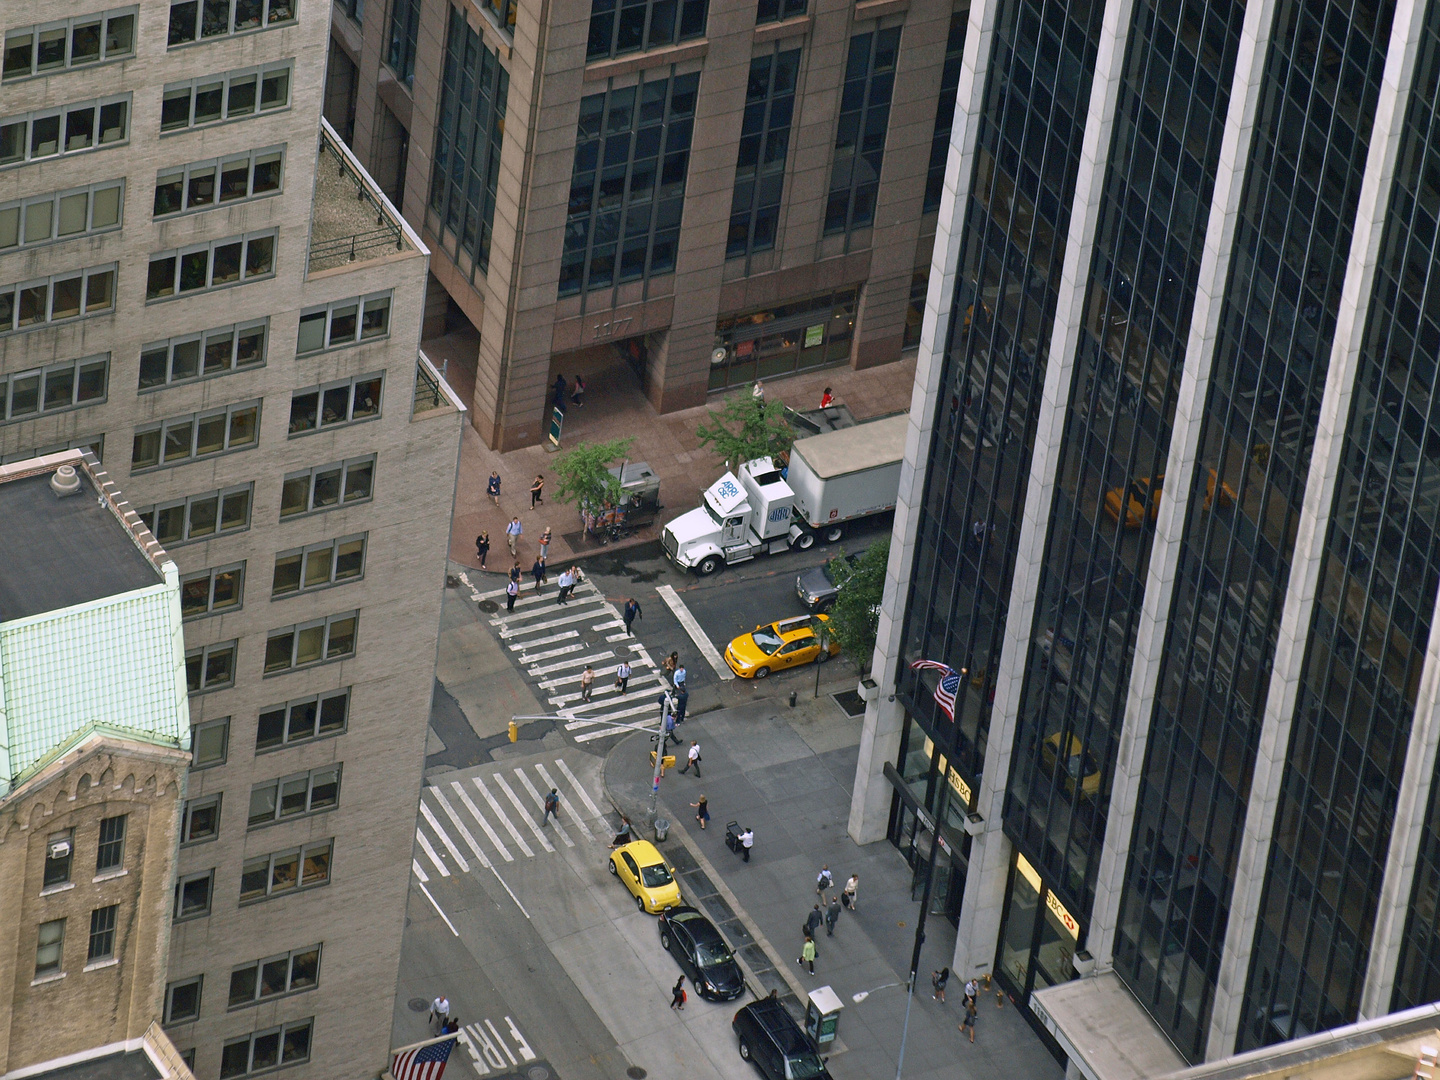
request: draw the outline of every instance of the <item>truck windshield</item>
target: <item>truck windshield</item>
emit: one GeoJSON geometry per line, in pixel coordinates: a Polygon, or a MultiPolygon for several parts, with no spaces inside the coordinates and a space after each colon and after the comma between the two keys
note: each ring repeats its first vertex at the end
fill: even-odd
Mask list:
{"type": "Polygon", "coordinates": [[[700,503],[707,514],[717,526],[724,526],[724,519],[711,505],[708,499],[702,493],[700,503]]]}
{"type": "Polygon", "coordinates": [[[785,642],[769,627],[762,627],[753,632],[752,637],[758,648],[767,655],[773,655],[781,646],[785,642]]]}

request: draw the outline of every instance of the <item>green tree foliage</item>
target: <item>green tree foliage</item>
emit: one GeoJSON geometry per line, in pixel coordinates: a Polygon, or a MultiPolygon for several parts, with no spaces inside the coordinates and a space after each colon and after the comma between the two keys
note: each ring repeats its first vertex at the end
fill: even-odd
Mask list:
{"type": "Polygon", "coordinates": [[[762,409],[747,394],[734,396],[724,407],[709,414],[710,424],[701,423],[695,431],[701,444],[707,446],[731,468],[756,458],[772,457],[789,450],[794,441],[794,433],[786,421],[783,403],[777,400],[767,401],[762,409]]]}
{"type": "Polygon", "coordinates": [[[626,458],[633,441],[630,437],[597,444],[580,444],[555,460],[553,468],[557,478],[555,498],[572,504],[582,512],[596,512],[607,504],[617,504],[623,494],[619,478],[608,471],[610,467],[626,458]]]}
{"type": "Polygon", "coordinates": [[[863,675],[871,663],[877,635],[880,606],[883,594],[891,539],[886,537],[872,544],[853,564],[850,574],[844,581],[834,604],[829,611],[829,628],[846,656],[857,665],[863,675]]]}

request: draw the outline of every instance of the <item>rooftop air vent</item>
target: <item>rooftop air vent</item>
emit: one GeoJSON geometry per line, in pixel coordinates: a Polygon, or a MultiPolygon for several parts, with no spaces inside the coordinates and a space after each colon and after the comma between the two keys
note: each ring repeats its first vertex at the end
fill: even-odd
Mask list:
{"type": "Polygon", "coordinates": [[[50,481],[50,486],[57,496],[61,498],[76,494],[81,490],[81,483],[75,467],[67,464],[59,466],[54,473],[50,481]]]}

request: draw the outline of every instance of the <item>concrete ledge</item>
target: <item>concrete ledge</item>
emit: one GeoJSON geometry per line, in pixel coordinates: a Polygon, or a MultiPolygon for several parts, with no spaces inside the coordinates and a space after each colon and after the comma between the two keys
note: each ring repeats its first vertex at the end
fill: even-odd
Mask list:
{"type": "Polygon", "coordinates": [[[667,65],[704,56],[708,50],[708,39],[694,41],[609,60],[596,61],[585,67],[583,77],[584,82],[597,81],[649,68],[667,65]]]}
{"type": "Polygon", "coordinates": [[[865,0],[856,4],[854,20],[858,22],[862,20],[882,17],[907,12],[909,7],[909,0],[865,0]]]}
{"type": "MultiPolygon", "coordinates": [[[[811,15],[806,14],[777,22],[755,26],[752,40],[756,43],[764,43],[809,33],[813,20],[811,15]]],[[[887,3],[893,0],[882,0],[887,3]]]]}

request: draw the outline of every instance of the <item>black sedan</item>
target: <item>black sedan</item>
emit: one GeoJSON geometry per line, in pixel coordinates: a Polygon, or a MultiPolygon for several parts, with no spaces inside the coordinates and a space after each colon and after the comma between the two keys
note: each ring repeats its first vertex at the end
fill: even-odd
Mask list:
{"type": "Polygon", "coordinates": [[[698,994],[710,1000],[725,1001],[739,997],[745,990],[743,974],[728,945],[714,924],[696,909],[689,906],[678,906],[660,913],[658,925],[661,944],[675,959],[685,974],[690,977],[698,994]]]}

